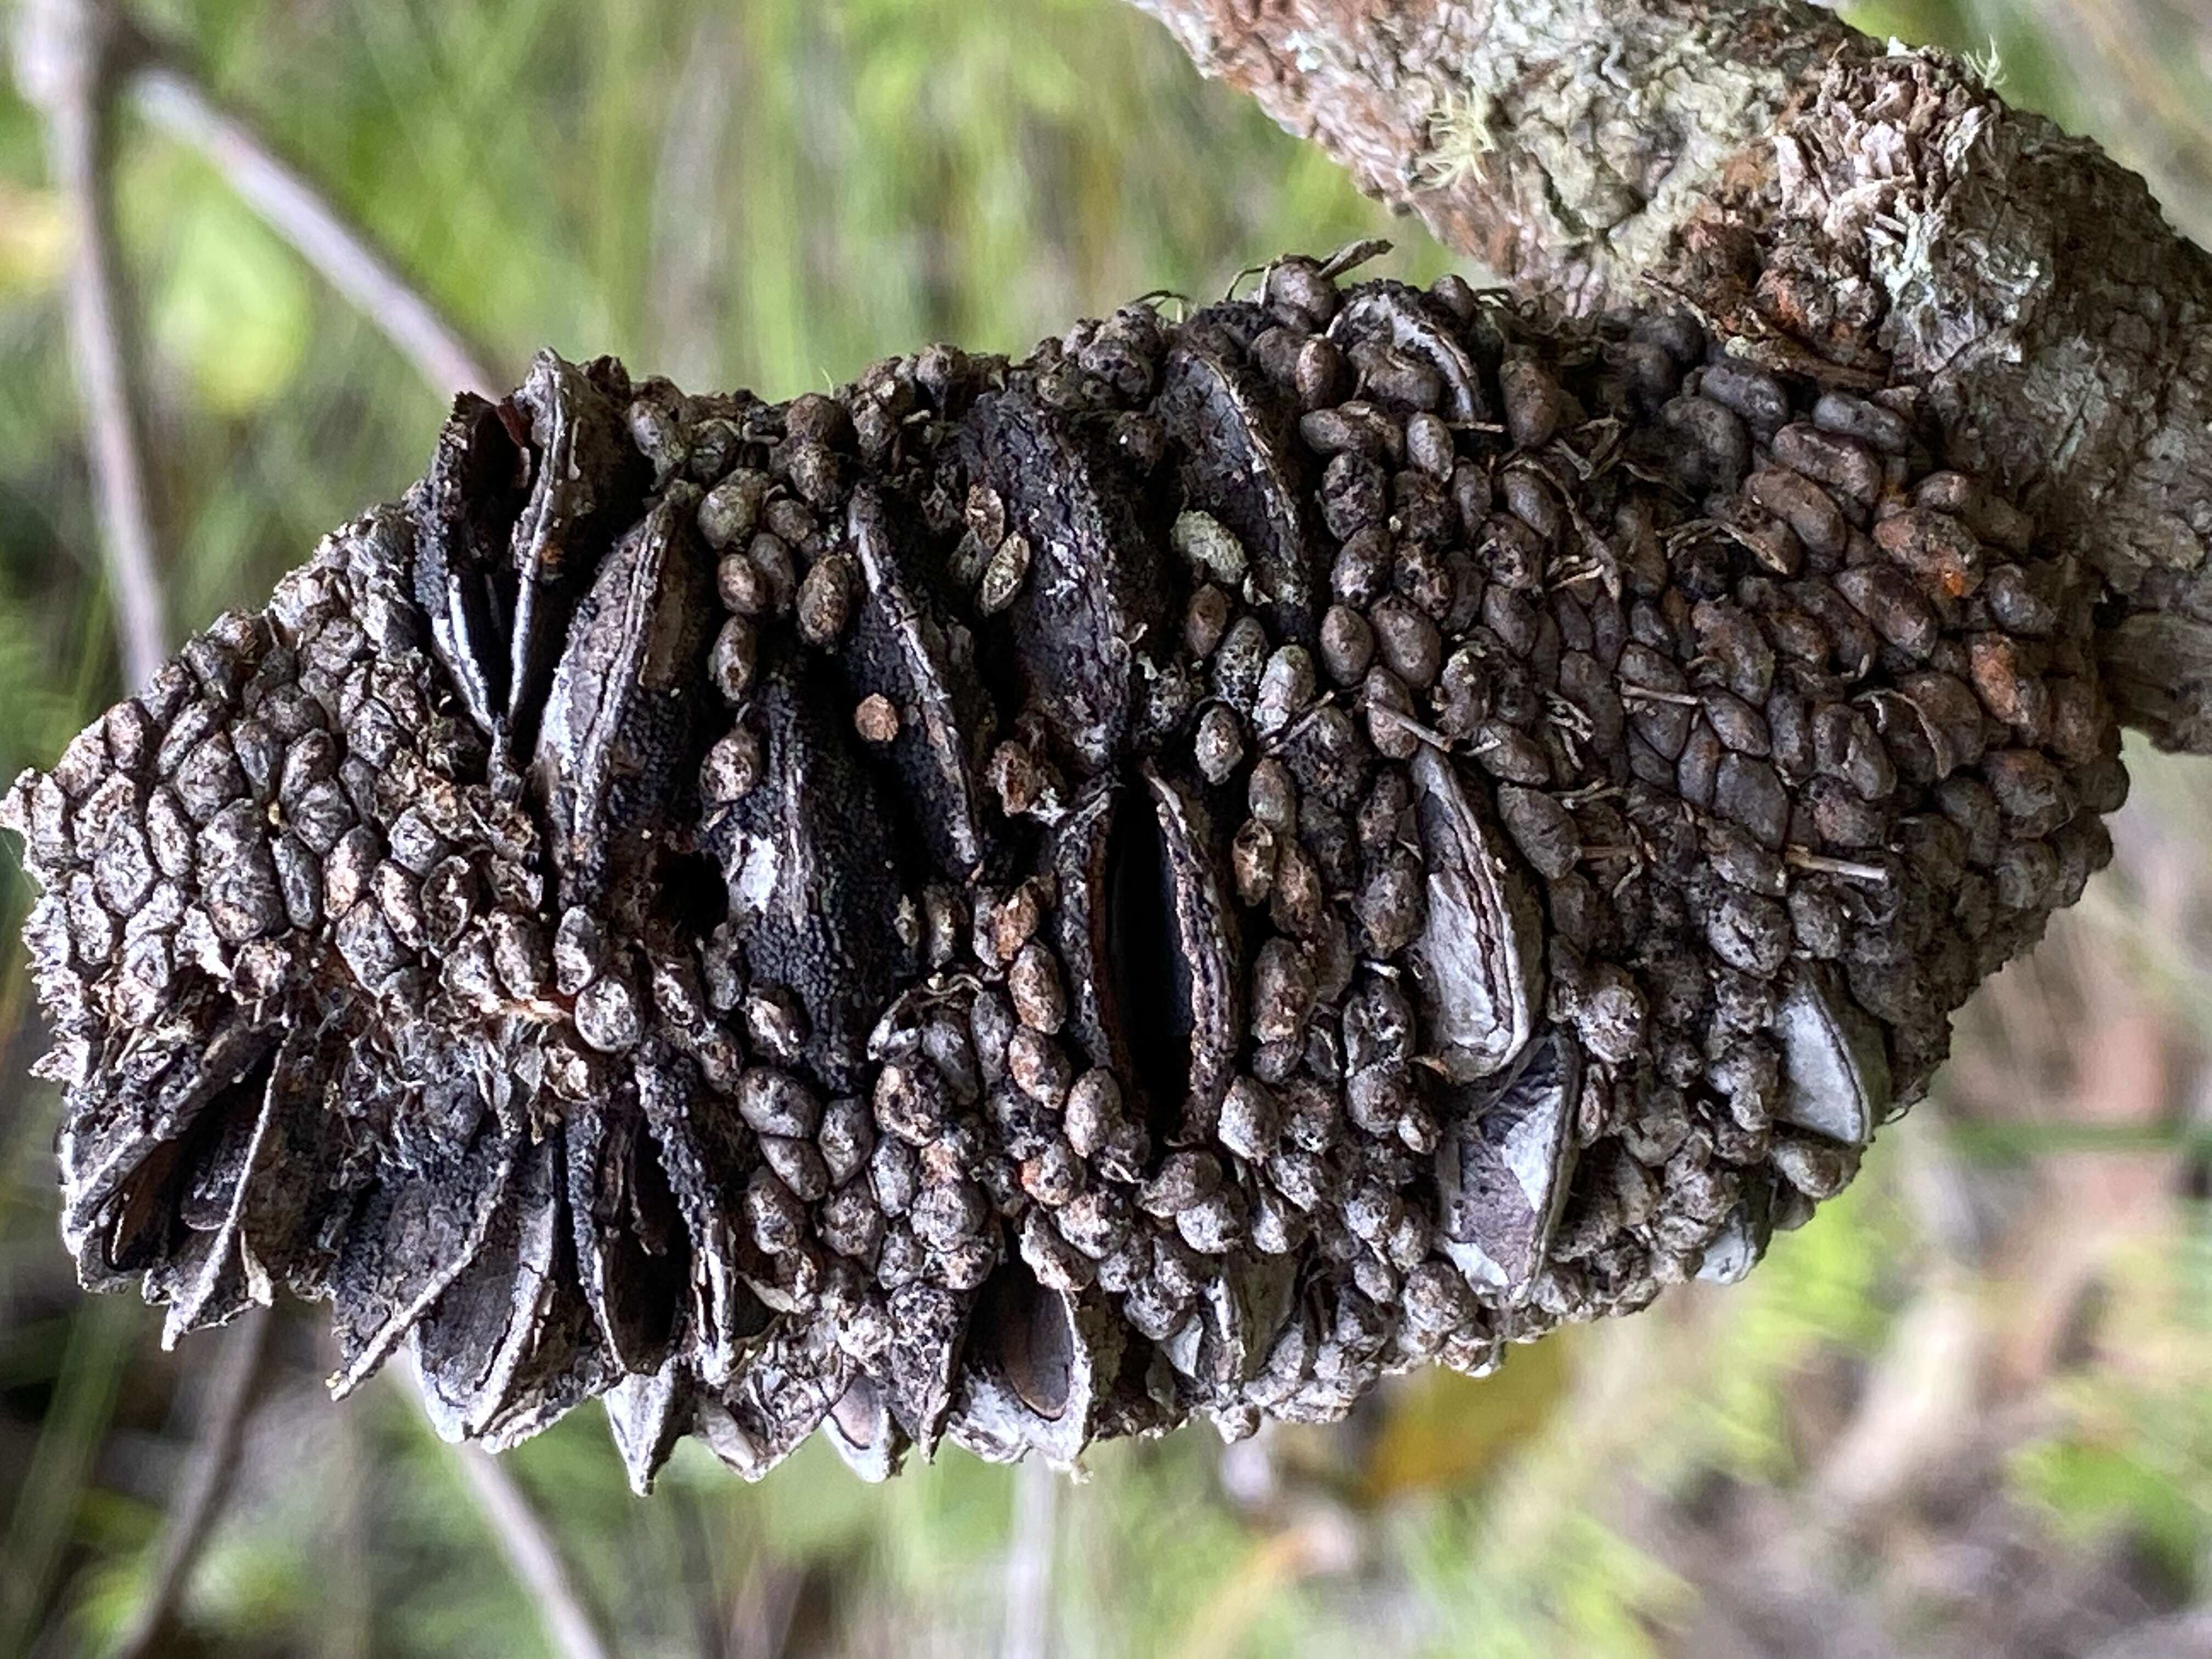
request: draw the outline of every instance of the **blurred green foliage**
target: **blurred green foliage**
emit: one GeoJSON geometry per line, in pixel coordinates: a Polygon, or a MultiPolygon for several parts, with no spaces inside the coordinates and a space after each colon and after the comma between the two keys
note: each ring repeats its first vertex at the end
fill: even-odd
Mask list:
{"type": "MultiPolygon", "coordinates": [[[[1395,234],[1392,270],[1425,280],[1449,261],[1239,96],[1200,82],[1164,33],[1116,0],[162,0],[141,14],[331,190],[510,375],[539,344],[777,398],[845,380],[873,358],[942,337],[1010,352],[1144,290],[1218,294],[1244,268],[1281,251],[1395,234]]],[[[1050,1543],[1058,1650],[1072,1654],[1645,1655],[1672,1650],[1697,1591],[1631,1534],[1623,1491],[1684,1492],[1716,1480],[1785,1490],[1808,1473],[1808,1401],[1875,1362],[1935,1250],[1903,1188],[1907,1138],[1887,1135],[1865,1177],[1735,1291],[1684,1292],[1643,1318],[1516,1357],[1497,1378],[1437,1396],[1407,1391],[1336,1432],[1278,1436],[1259,1480],[1202,1431],[1099,1453],[1085,1484],[1060,1490],[1050,1543]]],[[[118,127],[121,226],[135,282],[173,626],[258,598],[325,531],[418,473],[443,402],[191,155],[125,118],[118,127]]],[[[955,1454],[882,1490],[854,1482],[819,1443],[752,1489],[688,1445],[647,1502],[628,1494],[595,1411],[585,1410],[511,1457],[625,1654],[794,1651],[971,1654],[997,1640],[1018,1476],[955,1454]]],[[[1,998],[0,1316],[0,1648],[11,1587],[45,1625],[38,1652],[97,1651],[129,1623],[191,1424],[209,1336],[163,1359],[143,1308],[80,1303],[52,1237],[50,1097],[24,1082],[23,973],[12,953],[1,998]]],[[[457,1656],[544,1653],[541,1630],[442,1449],[397,1388],[326,1407],[303,1323],[249,1437],[238,1495],[188,1591],[190,1651],[457,1656]]],[[[34,119],[0,94],[0,776],[46,760],[117,688],[60,314],[63,248],[34,119]]],[[[2189,1243],[2126,1279],[2153,1361],[2074,1376],[2072,1406],[2011,1460],[2019,1492],[2084,1536],[2118,1528],[2148,1540],[2183,1594],[2201,1593],[2212,1530],[2209,1247],[2197,1204],[2189,1243]]],[[[1856,9],[1863,24],[2002,57],[2009,94],[2094,125],[2042,0],[1887,0],[1856,9]]],[[[2176,1010],[2202,1018],[2203,963],[2165,962],[2176,1010]]],[[[2100,923],[2124,939],[2137,915],[2120,896],[2100,923]]]]}

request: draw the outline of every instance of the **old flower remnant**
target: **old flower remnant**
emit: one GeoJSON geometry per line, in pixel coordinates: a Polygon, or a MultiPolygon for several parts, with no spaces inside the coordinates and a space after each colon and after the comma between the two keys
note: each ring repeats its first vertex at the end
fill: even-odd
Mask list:
{"type": "Polygon", "coordinates": [[[818,1429],[871,1477],[947,1437],[988,1457],[1073,1461],[1089,1443],[1207,1417],[1225,1431],[1341,1415],[1382,1374],[1431,1361],[1476,1371],[1561,1322],[1633,1310],[1691,1275],[1733,1278],[1847,1181],[1880,1121],[1917,1097],[1946,1049],[1949,1014],[2102,865],[2126,780],[2090,639],[2094,580],[2036,549],[2024,515],[1936,453],[1923,399],[1855,370],[1795,376],[1754,365],[1681,313],[1560,325],[1468,289],[1357,282],[1365,249],[1272,264],[1257,294],[1174,320],[1133,305],[1010,362],[937,347],[781,406],[544,357],[507,400],[460,398],[422,483],[330,537],[258,613],[226,615],[6,800],[45,894],[28,927],[66,1096],[64,1227],[88,1285],[141,1283],[180,1334],[289,1291],[331,1302],[347,1390],[407,1343],[443,1431],[504,1446],[599,1395],[639,1486],[686,1431],[756,1476],[818,1429]]]}

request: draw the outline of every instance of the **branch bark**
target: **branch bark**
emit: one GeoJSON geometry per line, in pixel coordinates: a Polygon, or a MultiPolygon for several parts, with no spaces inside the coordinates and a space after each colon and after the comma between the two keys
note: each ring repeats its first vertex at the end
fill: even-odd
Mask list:
{"type": "Polygon", "coordinates": [[[2035,515],[2045,541],[2100,570],[2113,595],[2100,642],[2124,716],[2166,746],[2212,751],[2212,258],[2171,229],[2142,182],[2089,143],[2007,106],[1966,66],[1938,53],[1892,52],[1797,0],[1135,0],[1167,25],[1203,70],[1251,92],[1285,128],[1322,143],[1370,193],[1419,215],[1443,239],[1560,309],[1590,313],[1673,295],[1736,336],[1734,349],[1844,381],[1887,380],[1921,386],[1954,464],[1993,475],[2035,515]]]}

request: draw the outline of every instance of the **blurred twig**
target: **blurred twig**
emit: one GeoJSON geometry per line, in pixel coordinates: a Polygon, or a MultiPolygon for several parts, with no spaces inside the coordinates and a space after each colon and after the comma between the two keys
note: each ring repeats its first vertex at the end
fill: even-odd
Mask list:
{"type": "Polygon", "coordinates": [[[684,1590],[691,1615],[694,1646],[699,1659],[721,1659],[727,1648],[715,1589],[714,1559],[696,1493],[686,1487],[672,1495],[670,1511],[677,1529],[684,1590]]]}
{"type": "Polygon", "coordinates": [[[1057,1512],[1061,1477],[1034,1455],[1020,1463],[1014,1473],[1011,1540],[1006,1571],[1006,1604],[1000,1659],[1042,1659],[1049,1649],[1052,1624],[1054,1553],[1058,1535],[1057,1512]]]}
{"type": "Polygon", "coordinates": [[[552,1536],[520,1487],[492,1455],[472,1445],[457,1447],[454,1452],[483,1516],[538,1615],[550,1644],[563,1659],[608,1659],[611,1651],[604,1643],[552,1536]]]}
{"type": "Polygon", "coordinates": [[[715,210],[714,186],[728,118],[744,70],[731,19],[716,10],[695,23],[662,137],[653,193],[653,252],[649,295],[653,322],[667,374],[683,384],[721,384],[726,376],[720,352],[715,279],[730,237],[715,210]]]}
{"type": "Polygon", "coordinates": [[[73,268],[68,283],[69,336],[90,452],[126,683],[133,690],[148,681],[167,656],[160,579],[145,484],[143,426],[126,344],[125,309],[113,230],[105,95],[118,39],[113,15],[94,0],[23,0],[14,42],[16,79],[26,98],[43,113],[56,183],[71,225],[73,268]]]}
{"type": "Polygon", "coordinates": [[[233,1327],[221,1344],[218,1366],[210,1383],[202,1423],[192,1455],[182,1475],[161,1538],[155,1572],[144,1601],[112,1659],[137,1659],[152,1653],[167,1637],[169,1619],[208,1539],[235,1471],[242,1425],[256,1390],[273,1315],[268,1309],[254,1309],[233,1327]]]}
{"type": "MultiPolygon", "coordinates": [[[[2153,1142],[2131,1153],[2116,1148],[2048,1158],[2042,1162],[2040,1200],[2020,1209],[1991,1264],[1993,1273],[2021,1290],[1994,1357],[1998,1386],[2008,1394],[2023,1394],[2039,1385],[2063,1359],[2084,1296],[2093,1289],[2117,1249],[2132,1242],[2163,1237],[2175,1224],[2166,1198],[2178,1185],[2179,1155],[2153,1142]]],[[[2168,1126],[2177,1070],[2184,1061],[2166,1020],[2136,994],[2108,943],[2083,929],[2070,928],[2046,946],[2033,965],[2047,975],[2067,973],[2080,1006],[2057,1025],[2068,1037],[2068,1076],[2052,1115],[2066,1123],[2135,1133],[2168,1126]]],[[[1996,1005],[2020,994],[2030,975],[2007,975],[1992,982],[1985,994],[1996,1005]]],[[[2040,1011],[2033,1005],[2014,1023],[2027,1025],[2040,1011]]]]}
{"type": "MultiPolygon", "coordinates": [[[[339,1409],[331,1413],[331,1431],[334,1437],[332,1489],[334,1545],[325,1588],[319,1659],[368,1659],[374,1650],[370,1527],[364,1488],[370,1477],[370,1464],[360,1413],[339,1409]]],[[[320,1338],[328,1361],[322,1369],[325,1375],[337,1367],[339,1349],[326,1327],[320,1338]]]]}
{"type": "Polygon", "coordinates": [[[805,1569],[769,1559],[764,1553],[755,1553],[732,1607],[730,1629],[722,1650],[733,1659],[781,1659],[788,1644],[805,1577],[805,1569]]]}
{"type": "Polygon", "coordinates": [[[134,55],[125,74],[125,88],[139,111],[157,127],[201,150],[248,204],[311,264],[371,320],[441,396],[463,389],[495,399],[505,389],[459,333],[404,276],[364,232],[350,223],[302,173],[285,161],[251,125],[222,106],[185,68],[145,37],[133,33],[134,55]]]}
{"type": "MultiPolygon", "coordinates": [[[[67,329],[95,484],[125,678],[133,690],[148,681],[167,656],[162,598],[145,484],[143,421],[127,347],[126,315],[113,228],[106,100],[115,41],[112,15],[89,0],[24,0],[15,19],[13,66],[23,95],[43,116],[50,161],[73,234],[67,329]]],[[[127,1305],[88,1310],[78,1316],[29,1468],[13,1503],[0,1563],[0,1653],[24,1652],[67,1541],[71,1521],[102,1441],[135,1325],[127,1305]]]]}

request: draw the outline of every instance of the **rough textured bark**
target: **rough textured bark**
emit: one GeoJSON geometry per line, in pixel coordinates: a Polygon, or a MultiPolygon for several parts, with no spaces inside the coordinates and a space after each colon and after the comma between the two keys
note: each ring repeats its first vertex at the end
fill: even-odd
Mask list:
{"type": "Polygon", "coordinates": [[[2212,262],[2166,224],[2143,183],[2087,143],[2008,106],[1965,66],[1936,53],[1891,52],[1796,0],[1137,0],[1168,25],[1204,70],[1250,91],[1287,128],[1317,140],[1350,167],[1364,189],[1419,214],[1443,239],[1570,312],[1616,309],[1662,283],[1735,336],[1734,349],[1848,383],[1863,374],[1926,388],[1954,463],[1990,471],[2033,514],[2045,538],[2099,569],[2111,589],[2100,645],[2124,716],[2171,747],[2212,749],[2212,579],[2203,568],[2212,530],[2212,262]]]}

